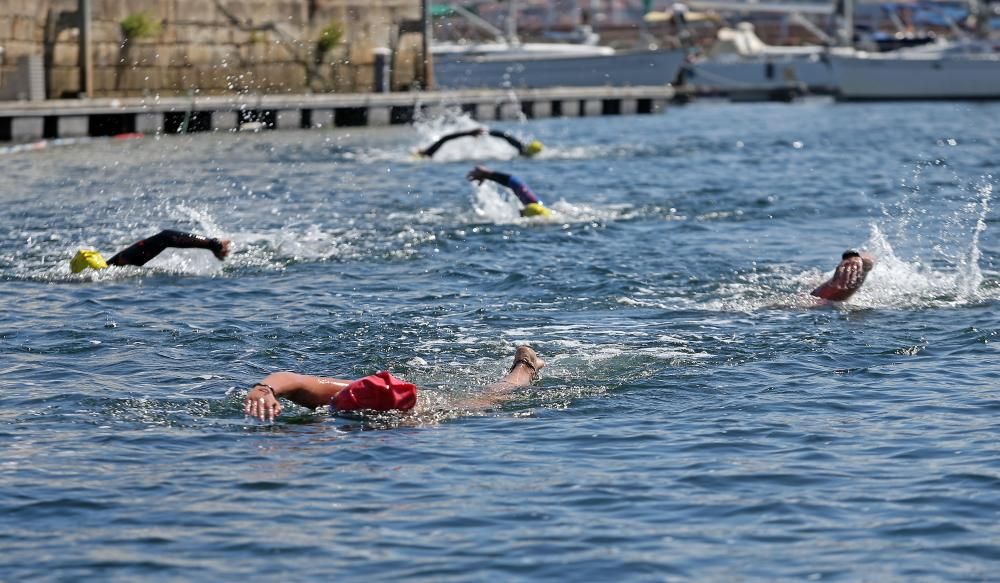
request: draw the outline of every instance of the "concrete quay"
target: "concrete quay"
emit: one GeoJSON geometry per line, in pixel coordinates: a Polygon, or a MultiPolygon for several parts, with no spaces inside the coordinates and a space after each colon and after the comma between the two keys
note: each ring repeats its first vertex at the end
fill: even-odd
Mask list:
{"type": "Polygon", "coordinates": [[[191,97],[160,97],[0,102],[0,141],[25,142],[47,139],[110,136],[130,133],[161,134],[259,129],[297,129],[411,124],[417,112],[432,115],[447,108],[458,108],[480,121],[517,119],[522,115],[531,118],[650,114],[662,111],[675,96],[675,88],[665,85],[650,87],[601,87],[350,94],[294,95],[247,95],[191,97]]]}

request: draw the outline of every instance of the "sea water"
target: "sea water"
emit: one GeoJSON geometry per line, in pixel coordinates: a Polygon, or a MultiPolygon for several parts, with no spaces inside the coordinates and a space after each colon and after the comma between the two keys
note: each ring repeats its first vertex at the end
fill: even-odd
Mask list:
{"type": "Polygon", "coordinates": [[[459,112],[392,129],[208,134],[94,141],[0,151],[0,395],[0,580],[113,580],[310,579],[472,581],[499,580],[990,580],[1000,557],[1000,376],[995,178],[1000,162],[1000,106],[992,104],[842,104],[808,101],[795,104],[698,104],[655,115],[497,123],[498,127],[547,145],[537,159],[520,159],[502,142],[474,137],[447,144],[434,160],[415,159],[412,152],[446,132],[476,126],[459,112]],[[420,404],[408,415],[341,417],[290,405],[274,424],[244,418],[241,402],[248,386],[279,369],[351,378],[386,368],[421,387],[420,404]],[[233,255],[223,264],[203,250],[169,250],[148,265],[72,275],[67,261],[79,247],[94,246],[106,255],[168,227],[233,240],[233,255]],[[462,406],[508,369],[517,344],[531,344],[547,362],[539,381],[486,411],[462,406]],[[850,247],[869,251],[877,262],[861,292],[844,304],[822,304],[809,295],[850,247]],[[555,213],[550,219],[521,219],[516,201],[500,187],[468,183],[464,176],[476,163],[521,176],[555,213]]]}

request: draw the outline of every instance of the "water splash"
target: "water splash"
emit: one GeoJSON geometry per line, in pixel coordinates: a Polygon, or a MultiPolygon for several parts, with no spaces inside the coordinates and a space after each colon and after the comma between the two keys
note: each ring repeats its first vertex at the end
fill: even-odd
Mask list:
{"type": "Polygon", "coordinates": [[[953,177],[931,189],[921,189],[921,178],[929,167],[940,168],[940,164],[919,164],[899,200],[893,205],[883,207],[883,220],[871,223],[868,239],[857,247],[871,254],[876,262],[863,287],[848,302],[829,304],[811,297],[809,291],[833,275],[833,266],[827,271],[812,269],[801,271],[779,266],[739,275],[736,281],[720,284],[701,304],[711,310],[751,312],[761,309],[802,309],[830,305],[843,309],[901,308],[914,309],[963,306],[1000,298],[1000,289],[987,285],[980,265],[980,240],[986,229],[993,189],[991,176],[985,176],[966,188],[954,189],[957,178],[953,177]],[[921,201],[929,195],[932,199],[929,209],[921,206],[921,201]]]}
{"type": "MultiPolygon", "coordinates": [[[[929,208],[920,207],[916,189],[909,189],[896,206],[898,219],[884,209],[885,221],[895,234],[895,247],[907,250],[907,257],[900,257],[884,230],[884,225],[872,224],[870,236],[866,245],[879,260],[868,281],[858,296],[858,300],[917,307],[963,305],[989,299],[989,290],[983,289],[984,278],[980,265],[980,239],[985,230],[993,190],[992,176],[986,175],[964,189],[938,188],[931,193],[932,203],[929,208]],[[961,193],[974,193],[973,201],[961,193]],[[953,202],[952,211],[947,208],[947,202],[953,202]]],[[[956,176],[950,184],[959,182],[956,176]]]]}
{"type": "Polygon", "coordinates": [[[448,107],[443,109],[431,110],[418,110],[414,117],[413,127],[416,131],[422,143],[431,143],[443,135],[454,132],[473,129],[482,126],[470,114],[457,107],[448,107]]]}
{"type": "Polygon", "coordinates": [[[477,186],[473,186],[472,206],[475,214],[481,221],[499,224],[515,222],[521,219],[520,214],[520,203],[509,191],[489,182],[485,182],[477,186]]]}
{"type": "Polygon", "coordinates": [[[898,256],[891,243],[877,223],[870,226],[870,236],[864,247],[876,258],[876,264],[862,288],[851,300],[853,304],[869,307],[930,307],[934,305],[955,305],[968,302],[968,298],[957,292],[965,287],[963,273],[940,270],[918,258],[908,260],[898,256]]]}
{"type": "MultiPolygon", "coordinates": [[[[981,253],[979,245],[981,237],[986,228],[986,221],[990,208],[990,201],[992,193],[992,184],[984,183],[979,185],[977,190],[980,196],[979,203],[979,211],[976,222],[966,261],[963,265],[966,272],[964,279],[967,285],[965,292],[968,296],[978,292],[983,282],[983,276],[979,264],[981,253]]],[[[990,180],[992,176],[985,179],[990,180]]]]}
{"type": "Polygon", "coordinates": [[[469,222],[486,222],[496,224],[522,223],[529,224],[550,224],[555,223],[568,225],[586,223],[599,223],[655,218],[668,221],[685,220],[683,216],[677,215],[675,209],[658,207],[638,207],[624,203],[602,205],[585,203],[574,203],[561,199],[546,205],[552,213],[550,217],[534,217],[526,218],[520,216],[521,205],[517,198],[507,190],[490,182],[485,182],[480,185],[473,185],[471,201],[473,211],[469,222]]]}
{"type": "MultiPolygon", "coordinates": [[[[505,141],[489,136],[474,136],[452,140],[441,147],[432,160],[439,162],[447,162],[488,159],[495,160],[507,160],[515,158],[520,154],[505,141]]],[[[484,127],[467,113],[455,108],[451,108],[436,116],[430,117],[418,117],[414,124],[420,139],[414,149],[426,147],[448,134],[484,127]]]]}

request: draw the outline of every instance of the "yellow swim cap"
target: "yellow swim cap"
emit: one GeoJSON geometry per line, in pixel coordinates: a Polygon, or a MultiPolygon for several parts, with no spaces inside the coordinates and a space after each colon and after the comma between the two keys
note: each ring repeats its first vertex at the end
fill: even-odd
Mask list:
{"type": "Polygon", "coordinates": [[[96,270],[109,267],[101,254],[95,250],[80,249],[70,261],[70,266],[73,273],[78,273],[89,267],[96,270]]]}
{"type": "Polygon", "coordinates": [[[521,215],[525,217],[531,217],[538,216],[547,217],[551,216],[551,211],[543,206],[541,203],[531,203],[522,208],[521,215]]]}
{"type": "Polygon", "coordinates": [[[533,156],[539,153],[543,150],[543,144],[538,140],[533,140],[525,146],[525,151],[528,156],[533,156]]]}

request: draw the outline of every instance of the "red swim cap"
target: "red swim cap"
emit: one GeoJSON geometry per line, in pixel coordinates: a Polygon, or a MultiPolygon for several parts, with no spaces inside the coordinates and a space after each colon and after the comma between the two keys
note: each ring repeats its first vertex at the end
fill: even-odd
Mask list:
{"type": "Polygon", "coordinates": [[[401,380],[395,377],[387,371],[383,371],[360,379],[353,382],[331,399],[330,408],[342,411],[347,411],[363,409],[380,411],[399,410],[409,410],[415,406],[417,389],[415,385],[401,380]]]}

